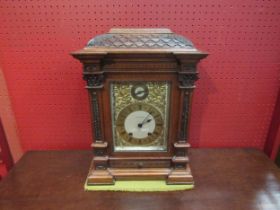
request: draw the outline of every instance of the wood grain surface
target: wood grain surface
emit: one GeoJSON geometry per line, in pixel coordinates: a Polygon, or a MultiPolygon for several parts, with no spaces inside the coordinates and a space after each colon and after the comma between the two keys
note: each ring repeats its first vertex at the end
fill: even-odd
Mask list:
{"type": "Polygon", "coordinates": [[[280,171],[273,162],[268,159],[262,152],[252,149],[190,149],[190,158],[192,162],[192,169],[195,181],[195,189],[188,191],[145,193],[111,192],[84,192],[83,186],[88,170],[92,155],[90,151],[37,151],[26,153],[23,157],[10,172],[0,183],[0,210],[15,209],[31,210],[36,209],[90,209],[103,210],[107,209],[122,210],[171,210],[185,210],[189,209],[200,210],[236,210],[248,210],[252,209],[257,210],[280,210],[280,171]]]}

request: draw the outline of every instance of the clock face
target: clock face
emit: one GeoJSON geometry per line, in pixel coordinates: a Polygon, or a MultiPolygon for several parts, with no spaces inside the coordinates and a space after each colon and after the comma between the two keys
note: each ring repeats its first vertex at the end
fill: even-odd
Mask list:
{"type": "Polygon", "coordinates": [[[168,125],[169,92],[170,86],[169,82],[113,82],[111,85],[111,107],[113,123],[112,124],[114,143],[114,151],[163,151],[167,149],[168,125]]]}
{"type": "Polygon", "coordinates": [[[133,145],[139,145],[143,146],[155,143],[159,138],[163,131],[163,124],[164,124],[163,120],[162,115],[159,110],[153,106],[148,104],[142,103],[134,103],[129,105],[122,109],[117,118],[116,123],[116,130],[119,134],[122,139],[128,144],[133,145]]]}

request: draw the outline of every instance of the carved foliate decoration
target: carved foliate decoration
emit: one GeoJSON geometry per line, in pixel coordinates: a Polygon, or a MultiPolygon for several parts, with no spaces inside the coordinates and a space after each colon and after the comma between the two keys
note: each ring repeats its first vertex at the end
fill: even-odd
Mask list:
{"type": "Polygon", "coordinates": [[[182,36],[174,34],[144,34],[146,33],[140,34],[123,34],[105,34],[97,36],[88,42],[87,47],[95,47],[118,48],[158,48],[156,49],[163,48],[177,48],[190,49],[194,49],[193,43],[182,36]]]}
{"type": "Polygon", "coordinates": [[[180,86],[180,88],[194,88],[195,80],[196,82],[199,78],[197,73],[189,74],[185,73],[181,73],[178,75],[178,79],[180,86]]]}
{"type": "Polygon", "coordinates": [[[87,88],[99,88],[103,87],[104,77],[104,75],[102,74],[85,74],[83,77],[83,79],[87,81],[87,88]]]}

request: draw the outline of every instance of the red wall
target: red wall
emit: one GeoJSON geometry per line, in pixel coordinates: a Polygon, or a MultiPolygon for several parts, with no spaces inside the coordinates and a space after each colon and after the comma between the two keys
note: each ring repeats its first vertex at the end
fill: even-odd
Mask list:
{"type": "Polygon", "coordinates": [[[42,149],[69,149],[90,148],[91,136],[90,129],[88,99],[81,73],[82,68],[80,64],[70,56],[69,52],[82,48],[91,37],[106,32],[112,27],[169,27],[175,32],[189,37],[198,48],[209,52],[210,56],[200,64],[200,78],[195,95],[192,116],[190,141],[194,147],[250,147],[263,148],[264,143],[276,98],[279,81],[280,29],[279,25],[280,13],[280,1],[274,0],[250,0],[246,1],[236,0],[191,1],[146,0],[136,1],[122,0],[118,1],[108,0],[97,1],[51,0],[4,1],[0,2],[0,67],[4,70],[22,144],[25,150],[42,149]]]}

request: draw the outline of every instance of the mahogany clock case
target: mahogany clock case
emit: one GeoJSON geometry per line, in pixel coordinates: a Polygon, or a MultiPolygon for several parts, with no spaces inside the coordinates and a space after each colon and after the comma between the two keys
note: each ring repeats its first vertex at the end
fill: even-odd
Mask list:
{"type": "Polygon", "coordinates": [[[168,184],[193,184],[193,180],[190,169],[188,156],[187,152],[189,147],[188,138],[192,93],[195,86],[195,82],[198,78],[197,63],[208,54],[195,49],[190,41],[173,33],[168,29],[112,29],[109,33],[95,37],[89,43],[84,49],[71,54],[83,63],[83,74],[87,84],[86,88],[89,92],[93,137],[92,147],[94,155],[87,181],[88,184],[114,184],[114,180],[123,180],[162,179],[166,180],[168,184]],[[112,124],[112,111],[111,103],[112,97],[110,93],[110,85],[115,82],[135,82],[139,83],[154,82],[159,82],[164,80],[170,84],[169,112],[168,123],[167,149],[163,151],[116,151],[114,148],[112,124]]]}

